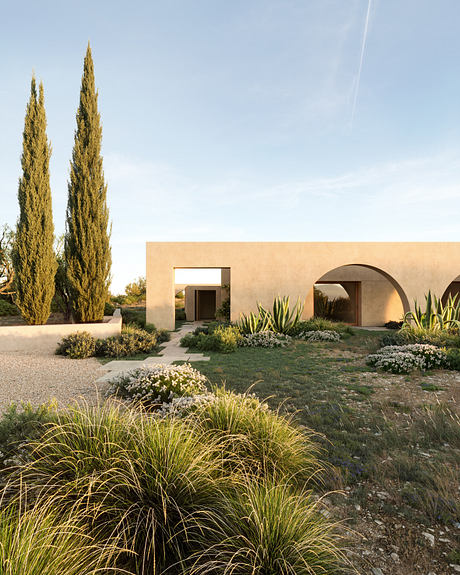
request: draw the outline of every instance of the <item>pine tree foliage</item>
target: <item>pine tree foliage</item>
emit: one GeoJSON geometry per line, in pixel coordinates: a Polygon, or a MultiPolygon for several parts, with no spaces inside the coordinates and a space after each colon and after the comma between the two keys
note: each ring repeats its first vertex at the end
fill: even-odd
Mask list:
{"type": "Polygon", "coordinates": [[[95,88],[94,69],[90,46],[88,45],[84,66],[80,95],[80,101],[76,119],[77,126],[71,163],[67,211],[65,248],[66,268],[72,303],[72,312],[75,320],[80,323],[98,321],[102,321],[110,280],[111,258],[109,216],[106,199],[107,189],[104,178],[101,150],[102,128],[97,103],[98,95],[95,88]]]}
{"type": "Polygon", "coordinates": [[[45,324],[50,314],[51,304],[55,289],[54,280],[57,266],[53,248],[54,232],[49,172],[49,162],[51,154],[51,147],[48,141],[46,131],[46,118],[43,86],[40,82],[38,96],[35,77],[31,82],[31,93],[26,112],[23,136],[22,173],[19,183],[18,196],[20,211],[12,253],[12,258],[15,274],[15,302],[26,322],[30,324],[45,324]]]}

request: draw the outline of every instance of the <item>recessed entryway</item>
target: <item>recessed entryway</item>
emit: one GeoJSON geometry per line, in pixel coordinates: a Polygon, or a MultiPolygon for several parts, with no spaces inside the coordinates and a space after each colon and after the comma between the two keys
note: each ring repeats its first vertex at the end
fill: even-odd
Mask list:
{"type": "Polygon", "coordinates": [[[217,306],[216,305],[216,289],[200,289],[195,291],[195,320],[210,320],[215,319],[217,306]]]}

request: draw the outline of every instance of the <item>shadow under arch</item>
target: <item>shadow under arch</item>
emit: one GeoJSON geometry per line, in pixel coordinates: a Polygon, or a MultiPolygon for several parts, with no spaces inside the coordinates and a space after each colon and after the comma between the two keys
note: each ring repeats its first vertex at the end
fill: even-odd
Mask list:
{"type": "MultiPolygon", "coordinates": [[[[410,310],[410,304],[407,296],[404,290],[397,280],[386,271],[376,266],[359,262],[353,262],[336,266],[328,270],[324,273],[316,280],[314,285],[321,284],[324,280],[327,276],[345,268],[345,269],[353,267],[364,268],[375,272],[387,280],[391,285],[399,296],[402,306],[404,315],[410,310]]],[[[349,283],[353,283],[353,281],[361,283],[361,280],[349,280],[349,283]]]]}

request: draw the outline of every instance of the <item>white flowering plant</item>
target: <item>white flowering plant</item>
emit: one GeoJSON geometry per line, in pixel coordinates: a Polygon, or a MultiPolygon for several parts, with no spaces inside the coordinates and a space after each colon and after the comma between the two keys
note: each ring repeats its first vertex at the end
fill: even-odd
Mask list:
{"type": "Polygon", "coordinates": [[[187,416],[213,403],[218,399],[215,393],[207,392],[205,393],[191,396],[173,397],[171,401],[167,403],[163,403],[158,411],[158,415],[162,417],[177,417],[179,418],[187,416]]]}
{"type": "Polygon", "coordinates": [[[113,381],[106,395],[115,395],[121,398],[139,402],[148,407],[160,406],[165,403],[172,402],[175,397],[190,397],[206,393],[206,377],[187,363],[182,365],[172,365],[156,364],[148,366],[144,366],[118,376],[113,381]]]}
{"type": "Polygon", "coordinates": [[[368,365],[393,373],[408,373],[416,369],[424,371],[431,369],[444,368],[449,367],[449,362],[447,354],[444,349],[428,344],[410,344],[399,346],[386,346],[380,349],[375,353],[367,356],[366,361],[368,365]]]}
{"type": "Polygon", "coordinates": [[[299,333],[296,337],[298,339],[302,339],[309,342],[315,342],[319,341],[330,342],[337,342],[341,340],[341,335],[339,332],[331,330],[316,330],[314,331],[307,331],[299,333]]]}
{"type": "Polygon", "coordinates": [[[276,333],[272,331],[263,331],[259,332],[253,333],[243,335],[239,342],[239,346],[244,347],[251,347],[274,348],[287,346],[292,340],[292,338],[286,334],[276,333]]]}

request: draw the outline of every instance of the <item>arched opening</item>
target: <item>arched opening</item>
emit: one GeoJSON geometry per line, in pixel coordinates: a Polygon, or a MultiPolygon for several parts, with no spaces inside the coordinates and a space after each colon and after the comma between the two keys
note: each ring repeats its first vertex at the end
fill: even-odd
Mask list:
{"type": "Polygon", "coordinates": [[[410,308],[408,299],[400,285],[389,274],[375,267],[363,264],[348,264],[329,271],[316,281],[314,287],[314,315],[359,326],[382,326],[389,321],[400,321],[404,315],[410,308]]]}
{"type": "Polygon", "coordinates": [[[459,301],[460,297],[460,276],[457,276],[449,285],[442,296],[442,303],[445,305],[450,294],[452,297],[457,296],[457,301],[459,301]]]}

